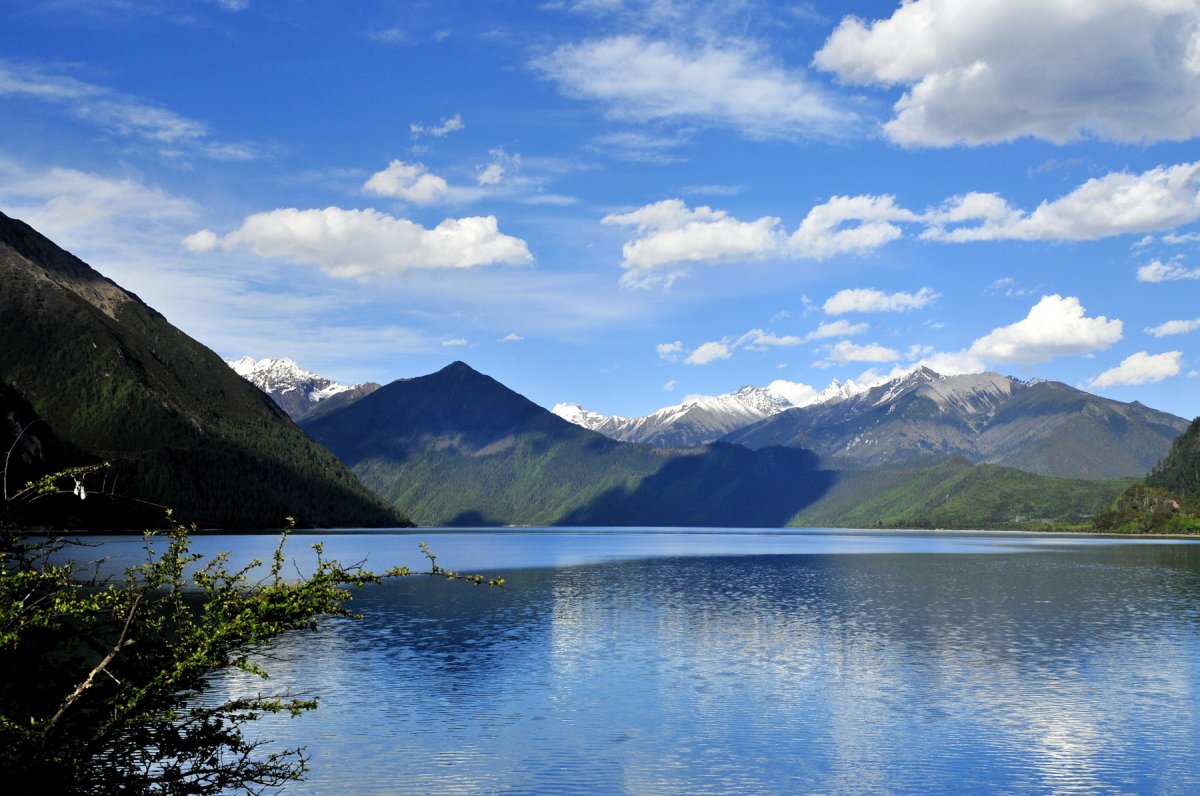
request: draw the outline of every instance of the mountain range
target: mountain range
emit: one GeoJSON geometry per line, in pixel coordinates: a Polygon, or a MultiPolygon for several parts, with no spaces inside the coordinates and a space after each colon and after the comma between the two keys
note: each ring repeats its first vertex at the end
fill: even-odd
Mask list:
{"type": "Polygon", "coordinates": [[[0,213],[0,443],[9,456],[10,486],[67,467],[109,462],[112,466],[84,480],[93,495],[84,501],[68,495],[15,506],[6,499],[4,509],[19,522],[94,527],[145,527],[163,522],[163,507],[172,507],[180,519],[210,527],[239,528],[279,527],[289,514],[302,526],[402,525],[407,521],[368,492],[334,456],[311,440],[266,395],[237,375],[214,353],[172,326],[160,313],[24,223],[0,213]]]}
{"type": "Polygon", "coordinates": [[[431,375],[395,381],[366,397],[302,424],[306,431],[331,450],[379,495],[422,525],[559,525],[776,526],[813,524],[888,527],[1040,527],[1047,522],[1080,522],[1115,498],[1127,482],[1056,479],[993,465],[975,465],[963,458],[910,461],[904,467],[838,470],[826,467],[815,453],[794,447],[771,446],[758,449],[722,442],[695,447],[661,447],[619,441],[569,422],[459,361],[431,375]],[[871,512],[855,511],[859,505],[871,505],[871,512]]]}
{"type": "Polygon", "coordinates": [[[815,471],[816,459],[806,451],[784,449],[756,452],[733,444],[669,450],[617,441],[564,420],[462,362],[456,362],[431,375],[396,381],[349,405],[301,425],[352,469],[365,484],[421,524],[472,525],[544,524],[623,525],[781,525],[818,495],[831,476],[815,471]]]}
{"type": "Polygon", "coordinates": [[[677,405],[665,407],[645,416],[634,418],[607,416],[589,411],[575,403],[559,403],[552,408],[553,413],[571,422],[621,441],[644,443],[658,447],[682,447],[708,444],[738,430],[790,408],[845,399],[866,389],[850,381],[844,385],[835,379],[826,390],[795,403],[788,392],[772,385],[765,388],[746,386],[733,393],[716,396],[695,396],[677,405]]]}
{"type": "Polygon", "coordinates": [[[266,358],[259,360],[246,356],[239,359],[225,361],[235,372],[264,392],[295,421],[330,411],[367,395],[380,387],[378,383],[368,382],[353,385],[343,385],[303,369],[293,360],[286,358],[266,358]]]}
{"type": "Polygon", "coordinates": [[[605,417],[573,404],[558,404],[553,410],[563,418],[621,440],[658,445],[699,444],[719,440],[757,449],[773,446],[799,447],[816,452],[831,469],[877,468],[939,456],[961,456],[974,463],[996,464],[1039,474],[1063,478],[1104,479],[1139,477],[1151,469],[1169,450],[1173,439],[1187,428],[1187,420],[1138,404],[1112,401],[1055,381],[1026,381],[994,373],[947,376],[920,367],[896,379],[873,385],[831,383],[830,387],[796,405],[770,389],[747,387],[728,395],[695,398],[640,418],[605,417]]]}
{"type": "MultiPolygon", "coordinates": [[[[947,377],[923,369],[878,386],[835,383],[823,393],[748,387],[726,396],[690,399],[644,418],[604,418],[574,406],[559,406],[556,415],[460,361],[427,376],[348,387],[308,372],[286,359],[222,361],[139,299],[21,222],[0,214],[0,440],[6,449],[3,510],[11,521],[84,527],[143,527],[161,522],[164,506],[206,527],[276,527],[290,514],[303,526],[396,526],[411,516],[423,524],[782,526],[787,524],[1012,527],[1084,520],[1129,484],[1110,477],[1145,474],[1187,423],[1136,403],[1123,405],[1054,382],[1025,382],[993,374],[947,377]],[[9,501],[10,489],[57,469],[110,463],[83,478],[85,489],[33,503],[9,501]],[[1092,480],[1050,478],[1066,471],[1092,480]]],[[[1155,471],[1186,484],[1193,457],[1155,471]]]]}

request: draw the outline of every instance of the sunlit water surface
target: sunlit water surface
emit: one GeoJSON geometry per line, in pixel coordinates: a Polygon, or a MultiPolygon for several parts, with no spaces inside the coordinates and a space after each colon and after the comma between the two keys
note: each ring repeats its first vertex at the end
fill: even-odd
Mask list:
{"type": "MultiPolygon", "coordinates": [[[[429,541],[444,566],[501,572],[508,583],[502,590],[416,578],[365,590],[353,602],[363,619],[327,621],[317,632],[293,634],[274,645],[269,688],[297,687],[320,695],[321,709],[298,719],[269,719],[254,729],[284,746],[308,745],[311,779],[285,789],[286,794],[628,793],[637,794],[844,793],[1200,793],[1200,546],[1189,542],[979,533],[756,532],[646,531],[326,533],[327,551],[346,561],[420,564],[418,541],[429,541]]],[[[203,536],[196,548],[267,559],[275,540],[267,536],[203,536]]],[[[214,682],[215,695],[264,686],[229,674],[214,682]]],[[[136,559],[138,541],[112,538],[103,552],[136,559]]],[[[308,536],[296,536],[288,545],[303,567],[308,536]]]]}

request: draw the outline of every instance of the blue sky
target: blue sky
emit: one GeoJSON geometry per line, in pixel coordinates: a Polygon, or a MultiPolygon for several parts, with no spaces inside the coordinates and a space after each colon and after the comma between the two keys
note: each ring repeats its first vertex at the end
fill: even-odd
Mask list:
{"type": "Polygon", "coordinates": [[[0,211],[24,219],[132,291],[222,356],[285,356],[343,383],[421,375],[460,358],[546,406],[569,400],[608,414],[639,415],[697,393],[715,394],[786,379],[798,397],[837,379],[873,380],[924,363],[947,373],[982,370],[1051,379],[1191,417],[1200,414],[1200,146],[1200,2],[1188,0],[915,0],[908,2],[789,3],[586,0],[551,2],[337,2],[30,0],[7,9],[0,61],[0,211]]]}

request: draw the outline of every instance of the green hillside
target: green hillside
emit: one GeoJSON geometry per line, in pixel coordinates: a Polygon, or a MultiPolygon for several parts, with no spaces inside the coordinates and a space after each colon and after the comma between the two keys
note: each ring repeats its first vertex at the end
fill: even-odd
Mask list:
{"type": "MultiPolygon", "coordinates": [[[[269,398],[236,374],[215,354],[177,329],[149,306],[21,222],[0,214],[0,381],[10,399],[41,420],[28,430],[32,441],[51,437],[70,448],[41,462],[51,468],[104,460],[112,462],[106,485],[118,498],[96,498],[71,510],[75,523],[97,527],[136,527],[161,522],[163,505],[173,507],[179,516],[206,526],[231,528],[278,527],[285,516],[294,515],[302,526],[394,525],[405,521],[367,492],[337,459],[305,436],[269,398]]],[[[30,508],[22,522],[57,521],[46,500],[30,508]]],[[[0,442],[7,450],[21,424],[12,420],[0,427],[0,442]]]]}
{"type": "Polygon", "coordinates": [[[1169,452],[1154,468],[1143,483],[1132,485],[1096,517],[1095,524],[1097,531],[1142,534],[1147,533],[1192,534],[1200,533],[1200,418],[1196,418],[1174,442],[1169,452]]]}
{"type": "Polygon", "coordinates": [[[1001,529],[1008,528],[1037,528],[1049,525],[1079,525],[1089,523],[1092,516],[1111,502],[1129,481],[1099,481],[1053,478],[995,465],[973,465],[963,457],[917,467],[839,472],[830,489],[818,500],[792,518],[788,525],[814,527],[949,528],[1001,529]]]}
{"type": "Polygon", "coordinates": [[[1154,468],[1145,480],[1148,485],[1167,490],[1194,504],[1200,505],[1200,418],[1195,418],[1186,431],[1175,440],[1169,453],[1154,468]]]}

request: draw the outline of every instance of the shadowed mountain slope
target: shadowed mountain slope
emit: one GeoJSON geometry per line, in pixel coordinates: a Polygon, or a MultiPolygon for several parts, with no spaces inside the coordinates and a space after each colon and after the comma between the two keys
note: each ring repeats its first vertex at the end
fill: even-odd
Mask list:
{"type": "Polygon", "coordinates": [[[346,407],[305,424],[306,429],[354,470],[366,484],[422,524],[761,525],[779,526],[816,496],[828,477],[815,471],[815,458],[801,451],[754,451],[727,445],[661,450],[644,445],[618,442],[568,422],[463,363],[456,362],[428,376],[394,382],[346,407]]]}
{"type": "MultiPolygon", "coordinates": [[[[180,518],[207,526],[231,528],[279,527],[285,516],[294,515],[301,526],[395,525],[404,521],[364,489],[344,466],[300,431],[268,397],[237,375],[215,354],[171,325],[161,314],[25,224],[0,213],[0,379],[12,403],[41,420],[27,433],[58,440],[63,461],[50,456],[41,463],[51,468],[108,460],[114,465],[107,484],[122,500],[90,500],[81,524],[98,527],[132,527],[161,523],[163,506],[173,507],[180,518]]],[[[5,451],[16,436],[13,421],[0,426],[5,451]]],[[[24,522],[38,521],[36,512],[24,522]]]]}

